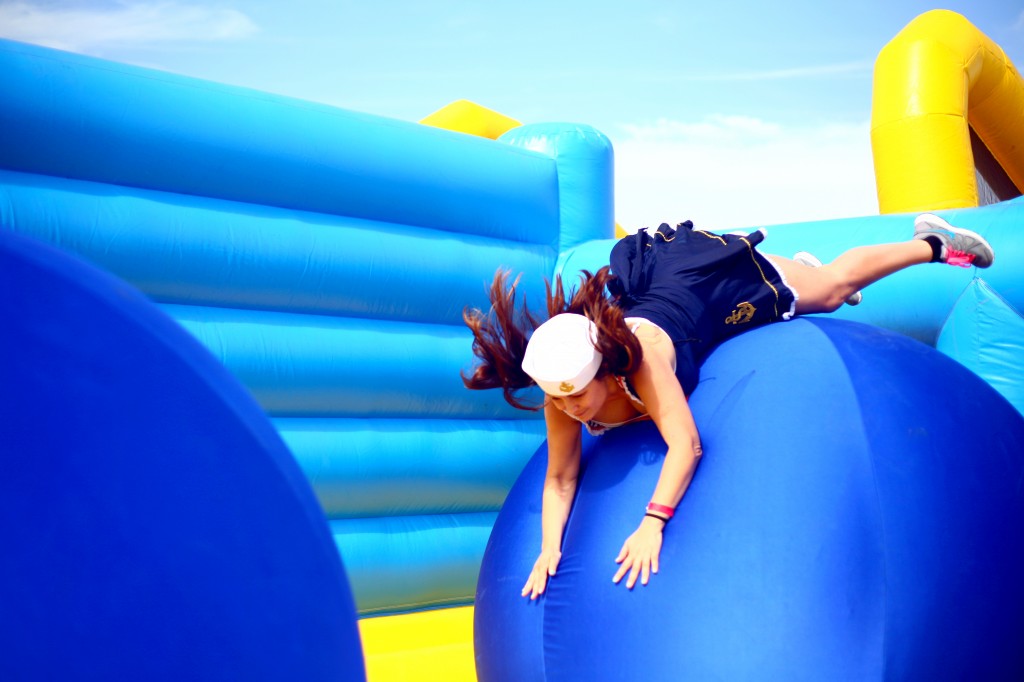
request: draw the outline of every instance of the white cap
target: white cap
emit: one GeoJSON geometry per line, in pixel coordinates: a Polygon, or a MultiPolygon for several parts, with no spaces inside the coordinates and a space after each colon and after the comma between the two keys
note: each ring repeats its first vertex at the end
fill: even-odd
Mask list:
{"type": "Polygon", "coordinates": [[[559,396],[569,395],[581,390],[595,377],[602,361],[602,356],[595,346],[597,335],[596,325],[586,317],[578,314],[564,313],[553,317],[538,327],[534,332],[528,344],[521,367],[548,395],[559,396]]]}

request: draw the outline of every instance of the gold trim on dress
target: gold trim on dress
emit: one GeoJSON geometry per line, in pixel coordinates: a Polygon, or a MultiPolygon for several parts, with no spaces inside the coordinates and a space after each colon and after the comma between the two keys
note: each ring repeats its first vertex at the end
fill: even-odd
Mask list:
{"type": "Polygon", "coordinates": [[[722,243],[723,245],[727,245],[727,241],[719,235],[701,230],[693,230],[693,232],[697,234],[701,234],[707,237],[716,239],[722,243]]]}
{"type": "Polygon", "coordinates": [[[781,318],[778,311],[778,303],[780,298],[780,294],[778,290],[770,281],[765,274],[763,269],[757,259],[754,252],[754,247],[745,236],[740,238],[746,244],[751,257],[755,265],[758,269],[761,275],[763,282],[772,290],[775,295],[775,302],[774,306],[775,318],[781,318]]]}

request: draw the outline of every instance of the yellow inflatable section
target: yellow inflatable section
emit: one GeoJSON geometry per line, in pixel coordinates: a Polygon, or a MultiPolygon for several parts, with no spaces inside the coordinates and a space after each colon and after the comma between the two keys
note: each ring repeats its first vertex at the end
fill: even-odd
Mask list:
{"type": "Polygon", "coordinates": [[[496,139],[507,131],[522,125],[519,121],[467,100],[457,100],[420,120],[421,124],[469,134],[490,139],[496,139]]]}
{"type": "Polygon", "coordinates": [[[881,50],[875,64],[871,135],[880,212],[884,214],[979,206],[979,196],[970,136],[972,128],[1018,191],[1024,187],[1024,81],[1004,52],[964,17],[948,10],[934,10],[918,16],[881,50]]]}
{"type": "Polygon", "coordinates": [[[476,678],[473,644],[473,607],[469,606],[382,617],[361,619],[358,623],[363,647],[368,682],[388,682],[440,680],[455,682],[474,682],[476,678]]]}

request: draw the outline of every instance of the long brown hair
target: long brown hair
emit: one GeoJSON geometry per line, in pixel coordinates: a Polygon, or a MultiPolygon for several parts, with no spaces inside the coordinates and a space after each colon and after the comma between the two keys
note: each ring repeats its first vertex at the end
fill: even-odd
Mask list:
{"type": "MultiPolygon", "coordinates": [[[[523,305],[516,307],[516,289],[521,276],[509,284],[510,272],[499,268],[489,289],[490,312],[467,308],[463,313],[463,319],[473,333],[473,352],[480,361],[469,376],[462,372],[463,383],[470,389],[502,388],[505,400],[517,409],[539,410],[543,405],[529,405],[518,399],[517,392],[535,384],[532,378],[522,370],[521,364],[530,335],[542,321],[523,305]]],[[[629,375],[639,368],[642,358],[641,344],[625,323],[622,311],[607,293],[608,283],[615,278],[606,265],[594,273],[584,270],[581,275],[579,287],[566,295],[560,275],[556,276],[554,285],[546,281],[547,317],[563,313],[581,314],[594,322],[598,331],[596,347],[603,359],[597,378],[610,374],[629,375]]]]}

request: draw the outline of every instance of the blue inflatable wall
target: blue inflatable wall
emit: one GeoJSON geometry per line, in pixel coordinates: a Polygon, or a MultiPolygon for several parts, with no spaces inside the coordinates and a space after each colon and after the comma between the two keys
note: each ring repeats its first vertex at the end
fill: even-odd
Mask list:
{"type": "Polygon", "coordinates": [[[526,298],[538,304],[560,250],[612,233],[611,149],[606,137],[583,125],[524,126],[499,142],[0,40],[0,179],[0,226],[72,251],[138,287],[205,345],[255,396],[312,482],[345,561],[361,615],[472,602],[480,562],[493,520],[522,465],[543,439],[543,426],[536,416],[513,411],[497,394],[465,391],[458,373],[471,365],[470,337],[460,318],[465,305],[486,305],[485,286],[499,265],[524,274],[526,298]]]}

